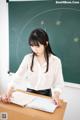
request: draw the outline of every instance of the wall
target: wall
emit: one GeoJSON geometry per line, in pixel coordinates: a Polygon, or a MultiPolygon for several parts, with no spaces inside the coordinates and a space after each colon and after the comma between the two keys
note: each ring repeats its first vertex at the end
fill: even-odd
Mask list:
{"type": "Polygon", "coordinates": [[[9,43],[8,38],[9,40],[8,29],[8,3],[7,5],[6,0],[0,0],[0,90],[1,92],[5,90],[4,89],[7,83],[7,79],[6,81],[7,77],[7,74],[6,74],[9,68],[9,43]]]}
{"type": "Polygon", "coordinates": [[[66,102],[67,100],[67,105],[64,117],[64,120],[80,120],[80,109],[79,105],[80,101],[80,89],[79,88],[65,87],[63,93],[62,92],[62,97],[66,102]]]}

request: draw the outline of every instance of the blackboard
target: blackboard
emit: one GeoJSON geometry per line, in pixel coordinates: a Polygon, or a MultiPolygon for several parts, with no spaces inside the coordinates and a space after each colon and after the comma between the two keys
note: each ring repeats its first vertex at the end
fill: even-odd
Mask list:
{"type": "Polygon", "coordinates": [[[54,0],[54,2],[52,1],[38,1],[30,2],[32,1],[22,2],[9,2],[9,48],[10,56],[9,58],[10,64],[9,68],[11,72],[16,72],[24,56],[25,55],[29,53],[31,51],[29,46],[28,43],[28,39],[29,35],[33,29],[38,28],[42,28],[47,31],[52,49],[56,54],[58,56],[61,58],[63,70],[64,78],[65,81],[75,83],[80,83],[80,9],[78,4],[56,4],[56,1],[54,0]]]}

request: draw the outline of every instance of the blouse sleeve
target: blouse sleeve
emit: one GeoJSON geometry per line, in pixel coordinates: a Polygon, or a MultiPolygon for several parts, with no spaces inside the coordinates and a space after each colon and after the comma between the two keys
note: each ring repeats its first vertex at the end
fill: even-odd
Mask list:
{"type": "Polygon", "coordinates": [[[15,85],[16,81],[22,81],[24,78],[25,74],[27,70],[28,58],[28,56],[25,56],[22,61],[16,73],[14,73],[11,77],[11,81],[10,79],[11,82],[9,84],[10,87],[14,87],[15,89],[15,85]]]}
{"type": "Polygon", "coordinates": [[[64,82],[62,70],[61,60],[59,58],[56,64],[55,75],[55,81],[52,86],[52,96],[53,96],[55,91],[59,91],[57,92],[61,93],[64,86],[64,82]]]}

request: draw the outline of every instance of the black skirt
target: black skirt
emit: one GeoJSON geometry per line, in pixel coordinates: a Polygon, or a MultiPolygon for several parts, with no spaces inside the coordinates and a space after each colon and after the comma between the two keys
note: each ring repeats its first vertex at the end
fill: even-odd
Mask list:
{"type": "Polygon", "coordinates": [[[51,89],[38,90],[34,90],[34,89],[27,88],[27,92],[29,92],[39,94],[49,96],[51,97],[52,96],[51,89]]]}

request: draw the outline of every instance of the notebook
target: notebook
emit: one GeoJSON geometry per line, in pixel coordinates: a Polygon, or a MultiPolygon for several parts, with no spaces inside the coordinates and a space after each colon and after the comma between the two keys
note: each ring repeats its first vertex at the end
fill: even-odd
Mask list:
{"type": "Polygon", "coordinates": [[[28,94],[23,92],[17,91],[13,93],[11,99],[11,103],[13,103],[19,105],[23,107],[28,107],[34,109],[41,110],[47,112],[54,112],[57,107],[57,106],[52,99],[45,98],[33,95],[28,94]]]}

